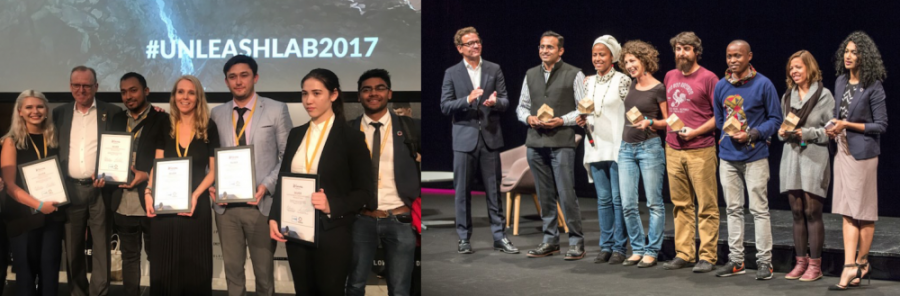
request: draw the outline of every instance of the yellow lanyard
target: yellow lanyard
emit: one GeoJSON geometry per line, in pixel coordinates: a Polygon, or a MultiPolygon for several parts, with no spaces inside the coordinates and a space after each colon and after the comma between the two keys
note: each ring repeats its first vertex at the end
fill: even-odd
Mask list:
{"type": "MultiPolygon", "coordinates": [[[[240,131],[236,136],[234,139],[235,146],[238,146],[239,140],[244,133],[249,123],[252,118],[255,111],[255,103],[252,109],[251,107],[250,113],[248,117],[240,131]]],[[[232,111],[232,118],[233,128],[232,130],[236,129],[236,120],[234,117],[234,112],[236,111],[232,111]]]]}
{"type": "MultiPolygon", "coordinates": [[[[306,173],[310,173],[312,165],[315,159],[318,152],[319,147],[320,147],[325,134],[328,128],[328,122],[327,119],[321,131],[319,136],[318,141],[314,149],[312,157],[306,158],[306,173]]],[[[313,127],[311,122],[309,129],[307,133],[306,146],[306,151],[309,151],[309,144],[311,140],[311,132],[313,127]]]]}
{"type": "Polygon", "coordinates": [[[34,149],[36,152],[38,159],[42,159],[42,158],[47,156],[47,145],[46,138],[43,138],[43,144],[44,156],[42,157],[39,150],[38,149],[36,144],[33,140],[30,135],[28,137],[32,144],[34,149]]]}
{"type": "MultiPolygon", "coordinates": [[[[381,137],[383,137],[381,143],[380,151],[380,155],[382,155],[384,150],[387,139],[390,138],[390,129],[392,122],[390,120],[385,129],[386,133],[381,137]]],[[[364,124],[363,120],[361,120],[360,127],[360,131],[364,133],[364,124]]],[[[367,146],[369,146],[368,139],[368,137],[364,137],[365,143],[366,141],[367,146]]],[[[370,159],[372,156],[372,151],[370,146],[370,159]]]]}
{"type": "Polygon", "coordinates": [[[191,142],[190,140],[187,146],[186,146],[183,155],[180,149],[180,140],[179,133],[180,125],[180,121],[176,123],[176,129],[175,133],[176,139],[175,138],[176,149],[177,155],[180,157],[187,157],[189,149],[190,146],[193,140],[195,132],[193,130],[191,133],[191,138],[190,136],[191,142]]]}

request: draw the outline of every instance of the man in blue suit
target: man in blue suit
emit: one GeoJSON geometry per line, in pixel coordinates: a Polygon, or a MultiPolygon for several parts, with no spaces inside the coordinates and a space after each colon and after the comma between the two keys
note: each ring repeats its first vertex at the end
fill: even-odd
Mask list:
{"type": "Polygon", "coordinates": [[[351,263],[351,271],[348,277],[346,295],[351,296],[364,296],[366,283],[379,243],[383,246],[385,255],[386,275],[389,295],[410,295],[416,245],[416,232],[411,224],[413,203],[420,197],[420,170],[416,159],[420,145],[420,125],[410,117],[400,116],[388,111],[387,104],[392,95],[390,75],[385,69],[371,69],[362,74],[358,81],[359,100],[364,109],[364,114],[351,121],[350,127],[360,129],[365,135],[373,166],[373,173],[377,182],[376,193],[360,212],[353,226],[352,234],[353,242],[353,255],[351,263]]]}
{"type": "Polygon", "coordinates": [[[459,236],[458,253],[465,254],[473,253],[470,241],[472,232],[471,205],[471,186],[476,168],[480,168],[487,197],[488,211],[494,243],[494,249],[515,255],[519,251],[504,234],[504,216],[499,191],[501,175],[499,152],[503,145],[503,138],[500,127],[500,116],[507,108],[509,104],[503,75],[499,65],[481,59],[482,44],[478,33],[472,26],[457,30],[455,41],[457,49],[463,57],[463,61],[449,68],[445,72],[442,88],[441,105],[442,112],[452,118],[453,126],[452,130],[454,157],[454,181],[456,209],[456,228],[459,236]]]}
{"type": "Polygon", "coordinates": [[[225,81],[233,96],[233,100],[211,109],[211,118],[217,125],[221,147],[253,145],[256,180],[255,201],[244,203],[231,203],[221,200],[222,195],[216,195],[215,189],[210,190],[217,202],[213,205],[216,215],[216,224],[221,244],[228,291],[229,295],[246,295],[244,265],[248,248],[256,281],[256,295],[274,295],[274,261],[275,241],[271,240],[269,234],[268,218],[277,179],[289,131],[293,127],[286,104],[256,94],[255,85],[259,78],[257,72],[258,66],[254,59],[245,55],[238,55],[231,58],[224,66],[225,81]]]}

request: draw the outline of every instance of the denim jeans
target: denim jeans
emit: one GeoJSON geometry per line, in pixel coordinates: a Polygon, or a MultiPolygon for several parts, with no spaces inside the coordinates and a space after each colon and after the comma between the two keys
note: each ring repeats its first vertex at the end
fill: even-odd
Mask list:
{"type": "Polygon", "coordinates": [[[749,209],[753,217],[755,241],[757,252],[756,256],[757,262],[771,263],[772,257],[771,251],[773,246],[767,191],[767,185],[769,178],[769,165],[767,157],[753,162],[734,162],[723,160],[719,163],[720,178],[723,189],[726,205],[729,251],[729,260],[739,263],[744,262],[744,229],[745,225],[744,210],[745,200],[744,196],[745,186],[748,193],[749,209]]]}
{"type": "Polygon", "coordinates": [[[582,221],[577,197],[575,193],[574,176],[574,169],[575,153],[574,148],[536,148],[528,147],[527,152],[527,159],[535,180],[535,184],[541,206],[541,216],[543,224],[543,243],[559,244],[559,234],[557,218],[557,201],[562,210],[569,230],[569,246],[583,245],[583,233],[581,225],[582,221]]]}
{"type": "Polygon", "coordinates": [[[368,216],[358,215],[352,229],[353,253],[350,272],[347,283],[346,295],[364,295],[367,278],[372,269],[372,265],[379,243],[384,247],[386,274],[389,295],[408,296],[410,293],[416,245],[416,235],[410,224],[398,221],[397,217],[392,215],[386,218],[378,219],[368,216]]]}
{"type": "Polygon", "coordinates": [[[618,158],[620,191],[622,195],[622,205],[625,224],[631,242],[632,254],[649,256],[656,258],[662,244],[665,219],[665,209],[662,197],[662,190],[666,164],[665,157],[665,152],[658,137],[641,142],[635,143],[622,142],[618,158]],[[650,214],[648,233],[645,237],[638,206],[639,192],[638,186],[641,176],[644,184],[644,189],[650,214]]]}
{"type": "Polygon", "coordinates": [[[600,236],[599,245],[602,251],[611,252],[626,253],[627,234],[626,235],[624,218],[622,208],[622,201],[619,188],[619,179],[618,164],[612,161],[590,163],[590,169],[597,194],[598,200],[598,217],[600,229],[600,236]]]}
{"type": "Polygon", "coordinates": [[[16,237],[10,238],[10,246],[13,256],[13,266],[16,270],[16,288],[15,295],[58,295],[60,265],[62,258],[63,222],[53,221],[45,217],[45,223],[43,227],[30,230],[16,237]]]}

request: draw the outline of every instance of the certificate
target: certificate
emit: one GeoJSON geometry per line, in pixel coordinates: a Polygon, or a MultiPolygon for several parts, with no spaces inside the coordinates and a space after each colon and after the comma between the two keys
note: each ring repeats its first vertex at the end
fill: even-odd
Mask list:
{"type": "Polygon", "coordinates": [[[216,203],[243,203],[255,201],[256,182],[253,145],[247,146],[239,146],[235,147],[219,148],[215,150],[216,188],[216,203]]]}
{"type": "Polygon", "coordinates": [[[18,165],[20,175],[23,179],[25,190],[37,200],[43,202],[58,202],[57,207],[69,203],[58,159],[55,155],[38,160],[18,165]]]}
{"type": "Polygon", "coordinates": [[[153,200],[153,207],[156,214],[189,213],[191,210],[191,195],[192,191],[191,168],[192,163],[191,158],[164,158],[155,160],[153,174],[154,174],[152,194],[153,200]]]}
{"type": "Polygon", "coordinates": [[[100,134],[97,162],[97,170],[96,175],[98,179],[102,177],[107,184],[128,184],[133,177],[131,173],[132,159],[132,135],[129,133],[105,132],[100,134]]]}
{"type": "Polygon", "coordinates": [[[281,221],[279,221],[280,229],[285,238],[297,242],[311,246],[318,247],[317,232],[317,226],[319,212],[313,206],[311,200],[311,196],[319,187],[317,175],[285,173],[281,173],[280,177],[281,209],[281,221]]]}

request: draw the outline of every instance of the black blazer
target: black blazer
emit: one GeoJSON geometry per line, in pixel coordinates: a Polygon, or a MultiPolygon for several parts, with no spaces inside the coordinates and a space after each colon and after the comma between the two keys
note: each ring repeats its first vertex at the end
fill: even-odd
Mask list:
{"type": "MultiPolygon", "coordinates": [[[[415,159],[415,153],[410,151],[411,147],[406,144],[409,140],[417,141],[421,139],[420,134],[420,125],[415,122],[412,118],[399,116],[388,110],[392,122],[390,135],[393,135],[394,178],[399,196],[406,206],[411,208],[414,200],[420,196],[420,172],[418,164],[415,159]],[[407,132],[403,132],[402,123],[407,127],[407,132]]],[[[373,194],[374,199],[366,203],[366,207],[370,210],[376,210],[378,206],[377,195],[373,194]]],[[[350,122],[350,127],[359,130],[363,114],[350,122]]]]}
{"type": "MultiPolygon", "coordinates": [[[[888,123],[885,100],[885,93],[881,81],[877,81],[867,86],[861,86],[855,93],[850,105],[847,120],[848,122],[865,124],[865,132],[861,133],[847,129],[848,146],[851,154],[857,160],[869,159],[880,155],[880,135],[886,131],[888,123]]],[[[846,73],[837,78],[835,86],[835,101],[834,118],[840,118],[841,99],[846,88],[849,83],[849,77],[846,73]]]]}
{"type": "MultiPolygon", "coordinates": [[[[52,114],[54,123],[56,125],[57,137],[59,145],[59,159],[62,172],[67,178],[70,137],[71,131],[71,123],[73,118],[75,101],[53,108],[52,114]]],[[[98,129],[97,134],[107,131],[113,131],[112,115],[123,111],[120,107],[96,99],[97,118],[98,122],[97,127],[98,129]]]]}
{"type": "MultiPolygon", "coordinates": [[[[352,226],[355,216],[374,195],[375,180],[371,173],[372,167],[368,149],[364,141],[364,134],[357,129],[353,129],[343,120],[336,118],[321,152],[318,170],[320,188],[324,189],[331,211],[331,217],[321,214],[320,221],[323,231],[340,226],[352,226]]],[[[301,126],[293,128],[289,133],[280,172],[290,172],[293,158],[299,148],[310,125],[307,123],[301,126]]],[[[268,219],[280,222],[281,208],[281,178],[279,178],[276,187],[273,206],[268,219]]]]}
{"type": "Polygon", "coordinates": [[[507,109],[509,102],[504,77],[499,65],[482,59],[480,88],[484,90],[483,96],[469,104],[466,98],[476,86],[473,86],[464,61],[452,66],[445,71],[442,87],[441,102],[442,113],[452,118],[453,151],[470,152],[476,148],[478,136],[483,138],[487,147],[493,149],[501,149],[504,145],[500,121],[501,113],[507,109]],[[497,103],[492,107],[483,106],[483,102],[488,99],[495,90],[497,94],[497,103]]]}
{"type": "MultiPolygon", "coordinates": [[[[156,143],[160,133],[168,133],[169,131],[164,129],[168,126],[169,116],[166,112],[159,112],[151,105],[146,118],[144,120],[140,138],[137,144],[135,164],[135,169],[149,173],[153,166],[155,158],[156,143]]],[[[124,110],[113,115],[112,120],[112,127],[111,131],[122,132],[127,132],[128,112],[124,110]]],[[[116,212],[121,202],[123,190],[117,186],[107,185],[107,189],[111,189],[111,212],[116,212]]],[[[148,182],[144,182],[137,185],[141,207],[146,211],[143,194],[148,182]]]]}

